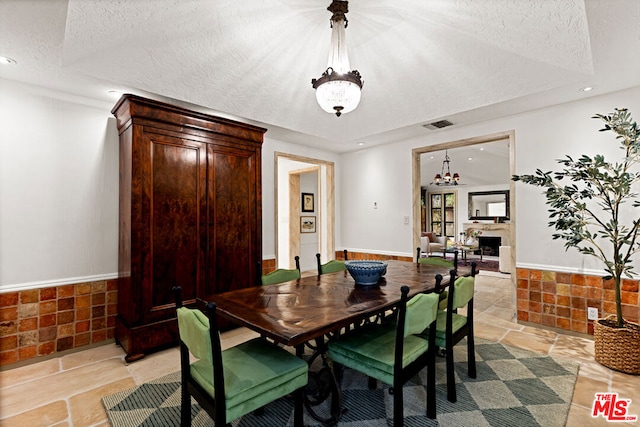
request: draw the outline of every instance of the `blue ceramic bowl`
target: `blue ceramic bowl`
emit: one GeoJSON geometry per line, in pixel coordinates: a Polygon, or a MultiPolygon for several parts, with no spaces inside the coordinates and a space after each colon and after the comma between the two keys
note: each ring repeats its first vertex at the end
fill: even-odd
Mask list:
{"type": "Polygon", "coordinates": [[[344,261],[347,269],[355,281],[356,285],[367,286],[376,285],[381,277],[386,273],[387,263],[383,261],[354,260],[356,261],[344,261]]]}

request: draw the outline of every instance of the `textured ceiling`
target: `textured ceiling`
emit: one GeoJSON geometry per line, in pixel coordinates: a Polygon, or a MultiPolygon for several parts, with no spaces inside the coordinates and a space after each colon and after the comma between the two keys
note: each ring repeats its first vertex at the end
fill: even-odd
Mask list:
{"type": "Polygon", "coordinates": [[[360,71],[365,81],[359,108],[339,118],[323,112],[316,103],[310,81],[325,70],[330,38],[328,0],[1,0],[0,5],[0,53],[18,60],[17,66],[0,68],[0,78],[21,81],[93,98],[106,99],[107,88],[195,104],[220,114],[268,127],[269,136],[339,152],[357,150],[356,141],[374,145],[430,133],[420,125],[446,117],[458,125],[585,97],[579,87],[595,85],[594,95],[640,85],[640,0],[538,0],[350,0],[347,37],[351,67],[360,71]]]}

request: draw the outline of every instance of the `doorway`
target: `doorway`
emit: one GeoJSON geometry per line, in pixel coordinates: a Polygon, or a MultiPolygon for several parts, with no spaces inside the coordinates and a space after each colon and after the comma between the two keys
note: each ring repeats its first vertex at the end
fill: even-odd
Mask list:
{"type": "MultiPolygon", "coordinates": [[[[419,147],[412,150],[412,201],[413,223],[413,247],[419,247],[422,227],[422,215],[423,217],[421,182],[421,155],[427,153],[431,153],[482,144],[487,144],[502,141],[507,141],[509,146],[509,172],[511,177],[515,172],[515,131],[508,131],[499,133],[449,142],[423,147],[419,147]]],[[[510,215],[509,238],[511,249],[510,263],[511,279],[515,284],[515,258],[516,250],[515,229],[516,225],[515,198],[515,186],[513,181],[509,180],[509,205],[510,215]]]]}
{"type": "Polygon", "coordinates": [[[275,184],[276,268],[295,268],[294,257],[299,255],[301,271],[316,270],[316,253],[320,253],[323,261],[335,258],[335,233],[334,166],[333,162],[276,152],[275,157],[275,184]],[[303,206],[303,196],[306,202],[303,206]]]}

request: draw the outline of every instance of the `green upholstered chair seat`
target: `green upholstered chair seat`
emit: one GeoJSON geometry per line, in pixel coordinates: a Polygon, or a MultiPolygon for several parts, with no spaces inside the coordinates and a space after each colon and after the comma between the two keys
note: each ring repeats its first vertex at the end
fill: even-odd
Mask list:
{"type": "MultiPolygon", "coordinates": [[[[284,396],[307,384],[307,372],[308,368],[306,362],[282,349],[260,338],[249,341],[228,349],[222,352],[226,397],[227,419],[235,419],[273,401],[273,395],[284,396]]],[[[209,393],[215,397],[212,364],[201,360],[191,364],[191,373],[194,379],[209,393]]]]}
{"type": "Polygon", "coordinates": [[[268,285],[275,284],[298,279],[301,277],[299,270],[295,269],[277,269],[265,275],[262,275],[261,279],[262,285],[268,285]]]}
{"type": "MultiPolygon", "coordinates": [[[[390,324],[356,330],[335,341],[329,342],[328,347],[330,357],[335,361],[345,366],[354,368],[363,373],[388,384],[393,384],[394,358],[396,332],[397,326],[390,324]]],[[[409,335],[404,339],[403,367],[415,360],[428,349],[428,341],[413,335],[409,335]]]]}
{"type": "Polygon", "coordinates": [[[407,301],[410,287],[402,285],[400,302],[396,311],[395,321],[381,324],[375,324],[352,331],[335,340],[328,343],[328,353],[339,369],[343,366],[356,370],[370,377],[370,387],[374,387],[372,381],[379,380],[393,387],[394,425],[400,427],[404,426],[403,409],[403,385],[427,366],[427,396],[426,413],[433,420],[436,416],[435,385],[435,322],[437,315],[438,294],[419,294],[407,301]],[[428,326],[434,333],[428,341],[414,334],[421,333],[428,326]]]}
{"type": "MultiPolygon", "coordinates": [[[[446,312],[440,311],[438,314],[436,324],[436,345],[442,348],[446,348],[446,312]]],[[[452,317],[452,333],[455,334],[459,330],[466,325],[467,321],[467,317],[453,312],[452,317]]]]}

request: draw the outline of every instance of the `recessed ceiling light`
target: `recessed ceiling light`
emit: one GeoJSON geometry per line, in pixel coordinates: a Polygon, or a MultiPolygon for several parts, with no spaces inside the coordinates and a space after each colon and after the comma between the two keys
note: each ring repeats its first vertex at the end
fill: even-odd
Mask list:
{"type": "Polygon", "coordinates": [[[363,142],[358,142],[357,144],[358,146],[362,146],[366,144],[363,142]]]}
{"type": "Polygon", "coordinates": [[[480,151],[484,151],[484,147],[480,147],[480,151]]]}
{"type": "Polygon", "coordinates": [[[585,92],[587,92],[592,90],[595,88],[592,86],[588,86],[581,88],[580,91],[585,92]]]}
{"type": "Polygon", "coordinates": [[[470,161],[474,159],[472,157],[468,157],[469,162],[470,161]]]}
{"type": "Polygon", "coordinates": [[[9,65],[13,65],[17,64],[17,61],[9,57],[1,56],[0,57],[0,64],[9,65]]]}
{"type": "Polygon", "coordinates": [[[108,90],[107,94],[108,93],[111,96],[115,97],[119,97],[122,96],[123,93],[119,91],[115,90],[108,90]]]}
{"type": "Polygon", "coordinates": [[[434,159],[434,158],[433,154],[431,157],[430,155],[430,159],[434,159]]]}

